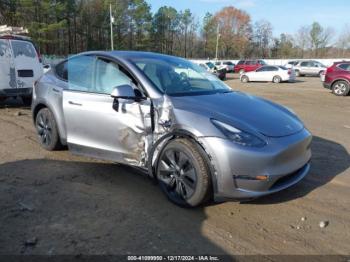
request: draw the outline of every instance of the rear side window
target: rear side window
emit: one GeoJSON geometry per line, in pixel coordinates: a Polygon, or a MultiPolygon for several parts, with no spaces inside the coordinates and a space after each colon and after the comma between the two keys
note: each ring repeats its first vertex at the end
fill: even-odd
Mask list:
{"type": "Polygon", "coordinates": [[[243,65],[245,62],[246,61],[240,60],[237,65],[243,65]]]}
{"type": "Polygon", "coordinates": [[[265,69],[266,67],[266,71],[278,71],[278,68],[273,66],[266,66],[265,69]]]}
{"type": "Polygon", "coordinates": [[[69,84],[68,89],[71,90],[87,92],[93,92],[94,90],[93,83],[92,78],[93,80],[93,69],[95,60],[95,56],[80,55],[82,56],[75,57],[67,61],[68,81],[69,84]]]}
{"type": "Polygon", "coordinates": [[[55,70],[56,75],[60,78],[67,81],[68,79],[67,62],[66,60],[65,62],[59,63],[60,64],[56,65],[55,70]]]}
{"type": "Polygon", "coordinates": [[[344,70],[349,71],[350,71],[350,63],[342,63],[344,64],[339,64],[338,67],[344,70]]]}

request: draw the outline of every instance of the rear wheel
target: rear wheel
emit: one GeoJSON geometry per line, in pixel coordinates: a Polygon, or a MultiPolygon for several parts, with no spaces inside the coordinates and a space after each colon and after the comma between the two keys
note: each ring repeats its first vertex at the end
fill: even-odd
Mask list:
{"type": "Polygon", "coordinates": [[[168,144],[161,152],[157,166],[156,172],[158,181],[161,188],[170,201],[181,206],[194,207],[204,203],[209,199],[211,191],[211,187],[210,172],[206,161],[194,143],[186,139],[175,139],[168,144]]]}
{"type": "Polygon", "coordinates": [[[337,96],[347,96],[349,94],[350,88],[349,83],[345,81],[341,80],[336,82],[332,85],[332,92],[337,96]]]}
{"type": "Polygon", "coordinates": [[[48,108],[43,108],[37,114],[35,123],[40,145],[45,149],[49,151],[51,151],[59,149],[62,147],[59,136],[57,127],[56,122],[52,113],[48,108]]]}
{"type": "Polygon", "coordinates": [[[248,83],[249,82],[249,78],[248,77],[244,75],[244,76],[241,77],[241,82],[244,83],[248,83]]]}
{"type": "Polygon", "coordinates": [[[272,80],[273,83],[280,83],[282,80],[280,76],[274,76],[272,80]]]}

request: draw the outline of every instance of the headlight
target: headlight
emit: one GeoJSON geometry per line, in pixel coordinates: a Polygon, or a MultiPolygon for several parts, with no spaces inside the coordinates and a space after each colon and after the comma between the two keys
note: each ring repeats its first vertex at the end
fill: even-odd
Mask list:
{"type": "Polygon", "coordinates": [[[217,120],[212,119],[212,123],[221,131],[222,131],[224,135],[226,135],[228,139],[232,140],[234,142],[243,146],[254,147],[262,147],[266,145],[266,142],[258,137],[247,132],[238,129],[234,127],[224,123],[217,120]]]}

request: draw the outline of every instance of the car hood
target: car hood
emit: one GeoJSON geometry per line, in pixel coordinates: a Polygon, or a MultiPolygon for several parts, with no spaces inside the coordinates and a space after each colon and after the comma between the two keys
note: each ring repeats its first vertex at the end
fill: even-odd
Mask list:
{"type": "Polygon", "coordinates": [[[303,123],[292,113],[284,107],[261,98],[239,92],[229,92],[227,93],[221,93],[206,95],[171,97],[174,109],[178,109],[192,112],[230,124],[239,129],[249,132],[255,131],[270,137],[281,137],[291,135],[298,132],[304,128],[303,123]]]}

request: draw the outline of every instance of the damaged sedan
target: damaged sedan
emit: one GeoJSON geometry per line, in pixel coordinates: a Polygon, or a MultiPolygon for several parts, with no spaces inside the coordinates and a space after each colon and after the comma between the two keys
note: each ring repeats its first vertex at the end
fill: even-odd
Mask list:
{"type": "Polygon", "coordinates": [[[248,200],[282,190],[296,184],[309,172],[311,154],[310,145],[312,136],[294,112],[285,107],[263,99],[233,90],[220,80],[197,65],[181,58],[153,53],[141,52],[115,51],[107,52],[98,51],[82,53],[58,64],[34,84],[32,109],[34,122],[41,146],[47,150],[54,150],[66,145],[72,153],[134,166],[144,169],[151,178],[158,182],[161,189],[172,202],[182,206],[197,206],[211,199],[222,201],[229,199],[248,200]]]}

